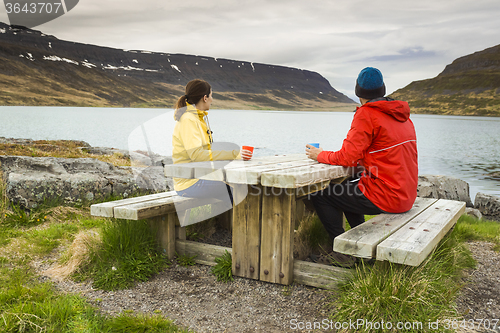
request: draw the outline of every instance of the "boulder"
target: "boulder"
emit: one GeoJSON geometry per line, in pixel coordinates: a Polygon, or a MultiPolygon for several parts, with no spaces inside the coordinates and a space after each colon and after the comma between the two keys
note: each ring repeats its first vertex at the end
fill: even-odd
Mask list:
{"type": "Polygon", "coordinates": [[[5,184],[5,191],[10,200],[29,209],[34,208],[45,201],[57,200],[67,204],[104,199],[111,195],[126,197],[139,191],[148,193],[160,191],[169,191],[172,187],[171,182],[164,177],[162,168],[143,168],[117,167],[105,162],[90,158],[66,158],[11,156],[0,156],[1,167],[5,184]]]}
{"type": "Polygon", "coordinates": [[[469,207],[466,207],[465,211],[465,215],[467,215],[475,218],[479,220],[482,219],[482,213],[477,209],[469,207]]]}
{"type": "Polygon", "coordinates": [[[475,198],[475,208],[479,210],[487,219],[493,220],[500,221],[500,197],[495,196],[486,194],[479,192],[475,198]]]}
{"type": "Polygon", "coordinates": [[[469,189],[469,184],[466,182],[455,177],[439,175],[420,175],[418,183],[417,192],[419,197],[427,198],[446,199],[466,202],[466,207],[474,207],[470,198],[469,189]]]}

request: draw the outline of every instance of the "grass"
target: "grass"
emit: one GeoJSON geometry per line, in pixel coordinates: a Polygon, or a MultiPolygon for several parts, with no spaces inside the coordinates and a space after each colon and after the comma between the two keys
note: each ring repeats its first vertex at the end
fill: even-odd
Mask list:
{"type": "Polygon", "coordinates": [[[1,283],[0,288],[0,322],[2,322],[2,332],[55,332],[74,333],[87,332],[91,333],[134,332],[189,332],[175,326],[172,322],[159,315],[127,314],[122,314],[117,317],[107,317],[101,314],[99,310],[88,302],[82,297],[70,294],[62,295],[57,292],[51,283],[42,283],[36,282],[36,278],[31,271],[24,269],[7,269],[1,263],[0,274],[1,283]]]}
{"type": "Polygon", "coordinates": [[[217,277],[217,281],[227,282],[234,281],[232,274],[232,257],[230,253],[225,249],[225,253],[220,257],[215,258],[216,265],[211,268],[211,273],[217,277]]]}
{"type": "Polygon", "coordinates": [[[181,266],[186,267],[190,266],[194,266],[196,263],[194,259],[195,259],[197,255],[190,256],[186,254],[180,254],[180,255],[176,253],[177,259],[177,263],[181,266]]]}
{"type": "MultiPolygon", "coordinates": [[[[106,238],[105,233],[101,238],[110,242],[101,254],[102,248],[94,253],[109,263],[128,271],[126,277],[118,271],[114,275],[121,286],[130,285],[141,278],[146,279],[166,263],[166,258],[156,253],[155,243],[151,241],[151,235],[144,222],[136,221],[135,226],[121,223],[113,223],[108,220],[89,217],[88,208],[82,209],[71,207],[54,207],[44,211],[47,217],[42,221],[26,223],[12,223],[6,220],[7,205],[2,205],[0,219],[0,332],[92,332],[189,332],[174,325],[172,321],[159,314],[148,315],[144,314],[125,313],[115,317],[105,316],[92,304],[82,297],[74,294],[63,294],[56,290],[52,282],[41,282],[31,265],[32,260],[41,260],[49,253],[64,246],[69,247],[82,234],[96,234],[101,229],[110,232],[120,227],[119,236],[106,238]],[[129,243],[138,241],[141,249],[129,243]]],[[[68,251],[62,263],[67,265],[74,256],[68,251]]],[[[85,252],[81,259],[76,261],[76,268],[87,262],[85,252]]],[[[102,268],[101,280],[106,280],[109,272],[102,268]]],[[[3,197],[2,188],[0,188],[0,197],[3,197]]],[[[32,211],[31,216],[38,212],[32,211]]]]}
{"type": "MultiPolygon", "coordinates": [[[[442,240],[435,252],[428,257],[420,266],[414,267],[386,262],[376,262],[372,265],[362,262],[353,269],[349,278],[339,285],[334,297],[329,305],[332,311],[330,318],[333,322],[346,322],[361,319],[359,330],[370,332],[380,331],[373,326],[366,326],[370,323],[392,323],[396,329],[397,323],[409,323],[404,331],[411,332],[418,332],[429,331],[429,322],[433,323],[437,321],[459,318],[460,314],[454,309],[454,301],[462,285],[461,279],[463,270],[475,267],[475,262],[464,242],[471,240],[483,240],[495,242],[498,246],[500,225],[496,222],[478,221],[467,216],[462,216],[453,231],[442,240]]],[[[446,332],[444,325],[432,331],[441,332],[446,332]]],[[[357,331],[348,328],[344,331],[357,331]]]]}
{"type": "Polygon", "coordinates": [[[493,221],[480,221],[470,216],[464,215],[460,217],[455,228],[456,235],[460,241],[486,241],[491,242],[495,244],[493,248],[496,251],[500,251],[500,223],[493,221]]]}
{"type": "Polygon", "coordinates": [[[100,230],[101,240],[88,243],[89,248],[88,261],[83,264],[75,275],[80,280],[93,280],[94,287],[106,290],[113,290],[130,288],[136,281],[146,281],[152,276],[168,266],[168,259],[157,251],[157,245],[153,234],[146,221],[117,220],[119,221],[106,222],[100,230]]]}
{"type": "Polygon", "coordinates": [[[97,155],[87,153],[85,149],[86,143],[72,140],[34,140],[32,141],[21,144],[15,143],[0,143],[0,155],[28,156],[33,157],[46,157],[69,158],[93,158],[119,166],[131,166],[131,159],[119,153],[115,153],[114,155],[97,155]]]}
{"type": "Polygon", "coordinates": [[[316,214],[308,214],[301,220],[294,237],[294,250],[299,260],[303,260],[313,253],[317,254],[321,252],[327,253],[333,246],[328,234],[316,214]]]}

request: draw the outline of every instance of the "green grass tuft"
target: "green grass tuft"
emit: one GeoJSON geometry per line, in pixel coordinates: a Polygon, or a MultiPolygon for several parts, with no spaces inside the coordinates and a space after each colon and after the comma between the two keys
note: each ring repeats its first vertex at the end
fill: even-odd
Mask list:
{"type": "Polygon", "coordinates": [[[107,332],[112,333],[132,332],[137,333],[157,333],[172,332],[187,333],[190,331],[183,329],[181,329],[174,325],[172,321],[166,319],[159,315],[148,316],[142,315],[121,314],[120,316],[110,319],[106,325],[108,329],[107,332]]]}
{"type": "Polygon", "coordinates": [[[157,247],[154,236],[151,231],[146,221],[138,221],[118,220],[118,221],[106,223],[102,229],[101,236],[101,242],[91,245],[89,251],[89,259],[87,264],[75,276],[80,279],[92,279],[95,287],[100,289],[111,290],[124,289],[130,287],[137,281],[146,281],[152,276],[168,266],[168,259],[157,251],[157,247]]]}
{"type": "Polygon", "coordinates": [[[190,266],[194,266],[196,263],[194,259],[195,259],[197,255],[190,256],[186,254],[180,254],[180,255],[176,253],[177,259],[177,263],[181,266],[186,267],[190,266]]]}
{"type": "Polygon", "coordinates": [[[230,253],[225,249],[225,253],[220,257],[215,258],[216,265],[211,268],[211,273],[217,277],[217,281],[228,282],[234,280],[232,273],[232,257],[230,253]]]}
{"type": "Polygon", "coordinates": [[[20,206],[12,204],[11,207],[11,211],[4,212],[3,221],[4,221],[4,225],[14,227],[29,227],[38,225],[43,223],[47,218],[47,211],[43,208],[28,210],[26,210],[20,206]]]}
{"type": "Polygon", "coordinates": [[[455,232],[457,236],[460,241],[487,241],[496,244],[494,248],[495,252],[500,250],[500,223],[494,221],[490,221],[478,220],[472,216],[462,215],[459,219],[455,228],[455,232]]]}

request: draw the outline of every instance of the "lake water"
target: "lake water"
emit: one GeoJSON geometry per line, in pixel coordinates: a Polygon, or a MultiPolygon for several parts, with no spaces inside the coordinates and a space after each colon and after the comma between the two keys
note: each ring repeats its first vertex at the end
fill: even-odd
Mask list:
{"type": "MultiPolygon", "coordinates": [[[[134,150],[150,150],[168,156],[171,152],[171,137],[174,124],[172,109],[85,108],[59,107],[0,107],[0,137],[55,140],[60,139],[83,140],[96,147],[111,147],[134,150]]],[[[487,174],[500,171],[500,118],[424,115],[411,115],[416,128],[419,157],[419,174],[439,174],[453,176],[467,181],[470,185],[472,201],[477,191],[500,196],[500,179],[495,179],[487,174]]],[[[233,142],[239,145],[251,145],[256,147],[254,156],[262,156],[286,153],[303,153],[307,142],[319,142],[324,150],[338,150],[349,129],[354,112],[309,112],[275,111],[210,110],[209,119],[215,141],[233,142]]]]}

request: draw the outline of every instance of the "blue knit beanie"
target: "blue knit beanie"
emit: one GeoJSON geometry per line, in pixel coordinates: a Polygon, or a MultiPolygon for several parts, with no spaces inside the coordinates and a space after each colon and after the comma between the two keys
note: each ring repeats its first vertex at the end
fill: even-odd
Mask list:
{"type": "Polygon", "coordinates": [[[356,86],[355,90],[356,96],[366,99],[372,99],[384,96],[386,92],[386,88],[383,79],[382,73],[378,69],[371,67],[365,67],[359,74],[356,82],[356,86]]]}

